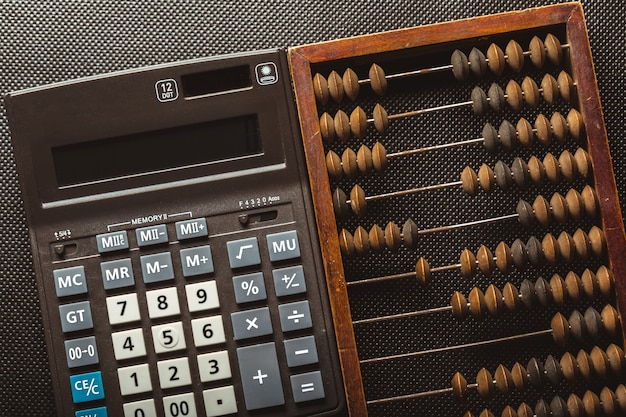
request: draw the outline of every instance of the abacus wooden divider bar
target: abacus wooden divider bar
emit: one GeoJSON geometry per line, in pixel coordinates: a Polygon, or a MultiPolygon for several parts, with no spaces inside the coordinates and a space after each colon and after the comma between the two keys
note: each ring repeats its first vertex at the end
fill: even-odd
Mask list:
{"type": "MultiPolygon", "coordinates": [[[[326,162],[326,152],[320,129],[320,117],[313,79],[316,72],[311,67],[353,60],[360,62],[382,56],[402,56],[425,48],[451,54],[456,48],[466,52],[469,40],[497,38],[510,32],[548,31],[552,28],[561,28],[566,38],[560,40],[568,49],[568,71],[575,83],[577,99],[571,105],[579,111],[584,122],[587,143],[586,148],[593,167],[593,186],[597,194],[601,217],[601,226],[605,235],[608,264],[615,278],[614,285],[615,304],[620,316],[624,316],[626,304],[626,241],[608,144],[582,7],[578,2],[555,5],[406,29],[296,47],[289,49],[289,59],[310,181],[325,271],[343,374],[348,410],[351,416],[368,416],[367,400],[362,380],[359,355],[357,347],[344,266],[339,241],[338,220],[335,216],[331,192],[336,187],[331,185],[326,162]]],[[[621,319],[621,330],[624,335],[624,323],[621,319]]],[[[462,415],[465,410],[459,408],[458,415],[462,415]]],[[[390,76],[389,85],[396,81],[390,76]]]]}

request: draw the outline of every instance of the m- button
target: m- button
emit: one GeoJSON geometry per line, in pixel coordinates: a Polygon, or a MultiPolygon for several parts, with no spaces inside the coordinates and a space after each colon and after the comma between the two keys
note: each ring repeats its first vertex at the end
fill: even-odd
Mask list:
{"type": "Polygon", "coordinates": [[[297,232],[294,230],[274,234],[270,234],[266,236],[270,260],[273,262],[296,258],[300,257],[300,250],[297,232]]]}

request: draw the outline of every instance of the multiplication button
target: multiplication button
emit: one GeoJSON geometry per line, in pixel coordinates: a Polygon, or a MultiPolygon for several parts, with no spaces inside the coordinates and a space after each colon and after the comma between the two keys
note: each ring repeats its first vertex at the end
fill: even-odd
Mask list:
{"type": "Polygon", "coordinates": [[[231,317],[235,339],[240,340],[271,334],[273,330],[271,322],[269,308],[267,307],[263,307],[261,308],[231,313],[231,317]]]}

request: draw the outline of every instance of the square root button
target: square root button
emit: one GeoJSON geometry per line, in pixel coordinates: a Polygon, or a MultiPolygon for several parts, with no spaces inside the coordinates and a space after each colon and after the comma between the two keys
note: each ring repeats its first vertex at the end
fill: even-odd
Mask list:
{"type": "Polygon", "coordinates": [[[232,241],[227,242],[227,249],[230,266],[232,269],[261,264],[258,242],[256,237],[253,237],[249,238],[232,241]]]}

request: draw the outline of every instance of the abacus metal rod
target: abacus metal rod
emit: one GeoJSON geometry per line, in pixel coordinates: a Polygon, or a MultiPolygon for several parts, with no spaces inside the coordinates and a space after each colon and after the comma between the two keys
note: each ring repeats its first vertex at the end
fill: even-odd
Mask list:
{"type": "MultiPolygon", "coordinates": [[[[389,275],[352,281],[345,282],[348,287],[374,283],[394,280],[406,278],[413,278],[416,274],[414,271],[410,272],[389,275]]],[[[461,266],[460,262],[456,264],[453,264],[431,268],[430,271],[433,272],[439,272],[448,270],[459,269],[461,266]]]]}
{"type": "MultiPolygon", "coordinates": [[[[388,193],[384,193],[371,196],[366,196],[364,201],[374,201],[382,199],[391,198],[401,196],[408,195],[425,191],[429,191],[456,186],[462,185],[462,181],[456,181],[448,183],[439,184],[398,191],[388,193]]],[[[346,204],[350,204],[352,200],[346,200],[346,204]]]]}
{"type": "Polygon", "coordinates": [[[467,227],[483,224],[487,224],[499,222],[505,220],[507,220],[519,218],[519,214],[515,213],[515,214],[504,215],[492,218],[486,219],[477,220],[469,222],[451,225],[443,226],[427,229],[419,230],[416,234],[420,235],[440,232],[443,231],[447,231],[467,227]]]}
{"type": "MultiPolygon", "coordinates": [[[[368,405],[374,405],[384,403],[407,400],[430,396],[443,394],[453,392],[453,388],[450,387],[437,390],[433,390],[429,391],[410,394],[371,400],[366,401],[368,405]]],[[[476,384],[468,384],[468,388],[472,387],[473,389],[476,384]]]]}
{"type": "MultiPolygon", "coordinates": [[[[473,105],[473,100],[449,104],[422,109],[414,110],[406,112],[388,115],[387,118],[389,120],[398,119],[407,117],[411,117],[419,115],[438,111],[451,109],[461,107],[465,107],[473,105]]],[[[375,119],[373,118],[368,118],[366,123],[374,123],[375,119]]],[[[491,101],[488,97],[486,101],[491,101]]],[[[507,97],[505,94],[505,100],[507,97]]]]}
{"type": "MultiPolygon", "coordinates": [[[[422,153],[443,149],[448,148],[464,146],[474,144],[478,144],[484,142],[484,137],[473,139],[457,142],[451,142],[446,144],[434,145],[432,146],[413,149],[391,153],[386,154],[386,157],[389,159],[402,156],[407,156],[422,153]]],[[[534,128],[533,131],[537,131],[534,128]]]]}
{"type": "Polygon", "coordinates": [[[358,320],[354,320],[352,323],[355,325],[365,324],[379,322],[412,317],[437,313],[442,312],[451,311],[453,306],[447,305],[448,306],[438,307],[422,310],[391,315],[371,318],[358,320]]]}

